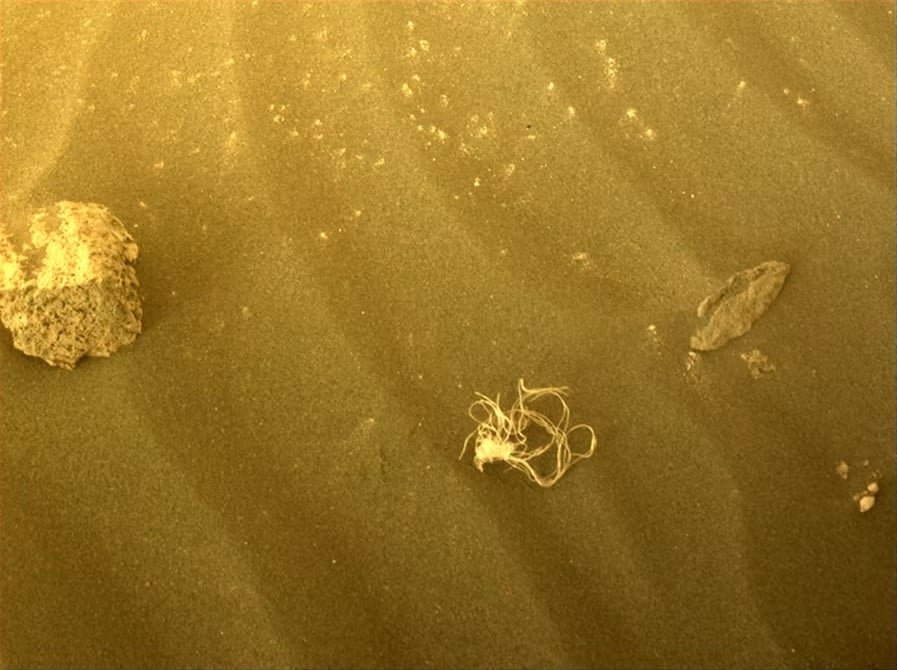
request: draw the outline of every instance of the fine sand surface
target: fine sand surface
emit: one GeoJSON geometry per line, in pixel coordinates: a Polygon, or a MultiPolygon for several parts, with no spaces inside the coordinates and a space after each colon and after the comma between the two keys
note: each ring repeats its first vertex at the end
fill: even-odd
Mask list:
{"type": "Polygon", "coordinates": [[[11,226],[34,208],[62,200],[103,203],[123,221],[139,244],[145,331],[131,347],[65,372],[15,351],[6,332],[0,339],[0,663],[6,667],[428,667],[823,668],[895,666],[895,23],[893,3],[370,3],[17,3],[2,3],[2,217],[11,226]],[[598,450],[545,490],[503,465],[458,461],[476,391],[510,400],[520,377],[530,386],[568,386],[572,420],[595,428],[598,450]],[[689,354],[697,305],[731,275],[771,259],[792,266],[782,292],[749,333],[715,351],[689,354]],[[854,497],[876,481],[875,507],[862,514],[854,497]],[[743,356],[775,365],[756,376],[743,356]]]}

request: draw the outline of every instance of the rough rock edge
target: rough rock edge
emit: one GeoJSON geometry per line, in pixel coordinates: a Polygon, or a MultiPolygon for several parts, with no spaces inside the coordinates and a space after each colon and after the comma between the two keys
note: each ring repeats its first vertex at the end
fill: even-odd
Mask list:
{"type": "Polygon", "coordinates": [[[121,347],[132,342],[141,331],[142,308],[137,289],[139,285],[133,265],[138,255],[138,246],[122,224],[107,207],[97,204],[64,201],[36,211],[30,216],[28,233],[17,240],[6,230],[0,229],[0,319],[12,333],[14,346],[27,354],[39,357],[52,365],[70,369],[84,356],[108,356],[121,347]]]}
{"type": "Polygon", "coordinates": [[[720,287],[698,305],[697,314],[699,318],[706,317],[706,322],[696,330],[690,341],[690,349],[700,351],[708,351],[718,349],[730,341],[745,334],[777,298],[790,272],[790,265],[781,261],[767,261],[757,266],[734,274],[720,287]]]}

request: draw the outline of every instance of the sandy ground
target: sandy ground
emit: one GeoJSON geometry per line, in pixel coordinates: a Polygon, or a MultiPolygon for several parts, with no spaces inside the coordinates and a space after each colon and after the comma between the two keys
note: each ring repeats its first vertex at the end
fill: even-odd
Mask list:
{"type": "Polygon", "coordinates": [[[2,203],[5,222],[20,221],[27,209],[65,199],[104,203],[123,220],[140,244],[145,333],[111,359],[90,359],[68,373],[14,351],[7,333],[0,341],[0,658],[5,667],[269,667],[891,667],[895,666],[895,4],[455,4],[140,3],[96,4],[2,3],[2,203]],[[532,385],[567,385],[573,421],[594,426],[599,449],[548,490],[498,464],[479,472],[457,454],[474,424],[466,414],[475,392],[510,397],[519,378],[532,385]],[[712,353],[689,354],[697,304],[731,274],[769,259],[793,267],[779,298],[747,335],[712,353]],[[776,368],[755,378],[743,356],[757,349],[776,368]],[[854,496],[876,481],[876,506],[861,514],[854,496]]]}

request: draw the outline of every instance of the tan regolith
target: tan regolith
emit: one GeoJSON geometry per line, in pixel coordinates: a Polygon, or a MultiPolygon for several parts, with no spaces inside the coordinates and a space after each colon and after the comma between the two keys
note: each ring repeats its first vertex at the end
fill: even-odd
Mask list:
{"type": "Polygon", "coordinates": [[[29,355],[40,357],[52,365],[70,369],[84,356],[108,356],[122,346],[131,343],[141,331],[142,310],[134,264],[138,255],[138,246],[119,219],[106,207],[98,204],[63,201],[36,211],[29,217],[27,230],[13,231],[0,224],[0,319],[12,333],[14,346],[29,355]]]}

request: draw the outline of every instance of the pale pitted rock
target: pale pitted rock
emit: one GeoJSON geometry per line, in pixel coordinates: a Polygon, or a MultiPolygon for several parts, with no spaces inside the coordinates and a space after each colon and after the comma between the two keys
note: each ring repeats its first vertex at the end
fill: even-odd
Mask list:
{"type": "Polygon", "coordinates": [[[138,255],[138,246],[119,219],[107,207],[98,204],[63,201],[36,211],[29,216],[27,229],[13,231],[0,226],[0,319],[12,333],[14,346],[29,355],[40,357],[52,365],[70,369],[84,356],[108,356],[122,346],[131,343],[141,331],[142,308],[134,264],[138,255]]]}

